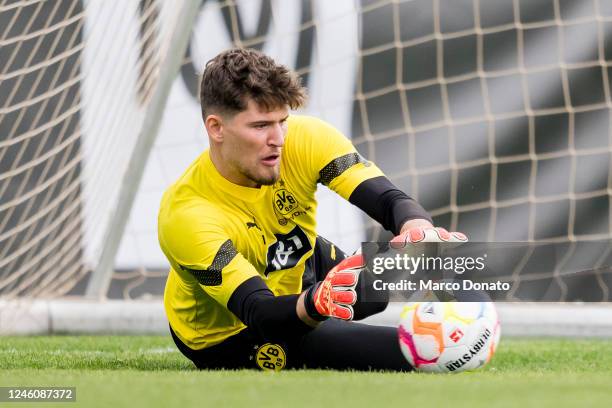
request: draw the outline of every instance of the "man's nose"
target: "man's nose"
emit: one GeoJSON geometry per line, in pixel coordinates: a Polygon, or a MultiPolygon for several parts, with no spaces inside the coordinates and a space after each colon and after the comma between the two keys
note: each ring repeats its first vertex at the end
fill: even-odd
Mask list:
{"type": "Polygon", "coordinates": [[[274,124],[271,128],[271,130],[268,139],[268,144],[270,145],[282,147],[284,143],[285,130],[284,129],[282,124],[278,123],[279,124],[274,124]]]}

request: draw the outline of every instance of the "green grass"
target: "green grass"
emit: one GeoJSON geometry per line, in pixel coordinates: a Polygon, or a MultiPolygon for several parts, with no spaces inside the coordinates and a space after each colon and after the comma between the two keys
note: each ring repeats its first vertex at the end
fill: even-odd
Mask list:
{"type": "Polygon", "coordinates": [[[499,350],[490,365],[477,372],[449,375],[341,372],[304,370],[269,373],[254,371],[198,371],[177,351],[169,338],[145,336],[140,337],[124,336],[77,337],[57,336],[53,337],[0,337],[0,386],[77,386],[77,403],[58,404],[0,403],[1,406],[27,407],[31,406],[112,407],[263,406],[298,406],[339,408],[400,406],[409,408],[458,406],[521,407],[610,406],[612,399],[612,341],[600,340],[524,339],[502,339],[499,350]]]}

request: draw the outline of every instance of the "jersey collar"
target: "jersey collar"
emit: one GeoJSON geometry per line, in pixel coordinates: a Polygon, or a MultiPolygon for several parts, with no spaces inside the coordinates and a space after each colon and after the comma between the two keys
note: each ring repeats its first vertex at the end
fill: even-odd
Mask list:
{"type": "Polygon", "coordinates": [[[208,182],[213,188],[218,189],[239,199],[248,202],[255,202],[263,197],[268,186],[262,186],[259,188],[254,188],[237,185],[228,180],[220,174],[210,159],[210,151],[207,149],[202,156],[202,163],[204,170],[204,177],[206,177],[208,182]]]}

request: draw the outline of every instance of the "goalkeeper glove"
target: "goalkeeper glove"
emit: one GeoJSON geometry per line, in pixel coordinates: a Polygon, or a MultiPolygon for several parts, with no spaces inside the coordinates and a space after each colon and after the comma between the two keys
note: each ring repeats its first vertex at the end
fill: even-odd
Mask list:
{"type": "Polygon", "coordinates": [[[448,232],[446,229],[438,227],[416,227],[408,229],[408,230],[393,238],[390,242],[391,247],[396,248],[402,248],[406,246],[406,244],[411,244],[423,242],[449,242],[453,243],[460,242],[467,242],[468,240],[467,236],[460,232],[448,232]]]}
{"type": "Polygon", "coordinates": [[[352,320],[354,313],[352,306],[357,302],[357,295],[355,289],[360,273],[365,267],[364,259],[362,255],[354,255],[345,259],[329,271],[323,281],[317,283],[309,288],[304,298],[304,304],[306,311],[311,318],[317,321],[322,321],[329,317],[332,317],[344,320],[352,320]]]}

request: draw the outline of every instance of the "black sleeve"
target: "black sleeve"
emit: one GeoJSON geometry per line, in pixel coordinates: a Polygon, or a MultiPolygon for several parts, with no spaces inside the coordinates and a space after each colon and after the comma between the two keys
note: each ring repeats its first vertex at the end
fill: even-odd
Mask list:
{"type": "Polygon", "coordinates": [[[257,333],[263,340],[274,342],[281,342],[304,335],[312,329],[297,316],[296,305],[299,295],[293,295],[275,296],[260,277],[255,276],[242,283],[232,294],[227,305],[228,309],[232,312],[246,325],[257,333]]]}
{"type": "Polygon", "coordinates": [[[432,223],[432,218],[420,204],[393,185],[385,176],[380,176],[365,181],[358,185],[349,198],[350,202],[365,212],[372,218],[377,221],[387,230],[398,235],[402,226],[406,221],[413,219],[425,219],[432,223]]]}

